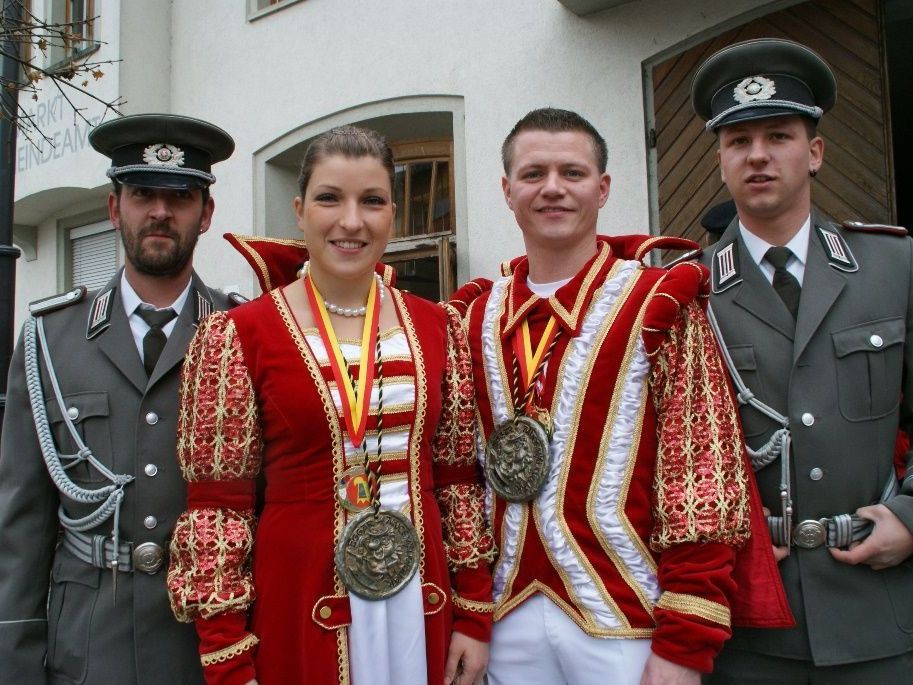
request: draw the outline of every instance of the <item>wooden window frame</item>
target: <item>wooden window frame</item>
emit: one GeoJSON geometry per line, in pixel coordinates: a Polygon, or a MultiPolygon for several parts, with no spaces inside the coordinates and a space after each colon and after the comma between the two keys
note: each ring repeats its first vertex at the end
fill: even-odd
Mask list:
{"type": "MultiPolygon", "coordinates": [[[[456,215],[453,148],[453,140],[440,138],[412,140],[391,144],[396,166],[446,161],[448,166],[448,198],[451,216],[450,230],[395,237],[389,241],[385,262],[392,263],[437,256],[438,265],[439,291],[442,299],[446,299],[456,288],[455,239],[456,215]]],[[[411,220],[410,212],[411,174],[407,172],[404,176],[405,185],[403,189],[404,207],[396,208],[401,214],[402,225],[405,229],[411,220]]],[[[433,225],[433,214],[435,202],[434,193],[439,165],[435,164],[432,168],[426,227],[433,225]]]]}
{"type": "MultiPolygon", "coordinates": [[[[453,159],[453,140],[434,139],[410,141],[391,145],[394,155],[395,165],[409,166],[422,163],[447,161],[448,166],[448,199],[451,210],[451,215],[455,220],[455,197],[453,159]]],[[[404,207],[398,207],[403,227],[409,226],[411,219],[411,173],[404,174],[405,184],[403,191],[404,207]]],[[[434,193],[439,165],[433,164],[430,185],[431,194],[428,205],[428,215],[425,220],[425,227],[433,225],[434,193]]],[[[451,229],[444,231],[395,237],[390,242],[408,241],[453,234],[455,221],[451,220],[451,229]]]]}
{"type": "MultiPolygon", "coordinates": [[[[53,61],[47,69],[54,72],[67,72],[72,64],[86,57],[99,49],[99,45],[95,40],[95,0],[85,0],[84,18],[77,18],[73,16],[72,7],[74,0],[62,0],[64,11],[64,15],[61,22],[53,13],[53,3],[48,17],[44,20],[49,24],[61,24],[67,26],[77,25],[84,33],[77,34],[76,31],[68,31],[64,38],[62,49],[64,55],[59,59],[53,61]],[[78,44],[83,44],[82,48],[74,49],[78,44]]],[[[49,57],[54,54],[50,52],[49,57]]]]}

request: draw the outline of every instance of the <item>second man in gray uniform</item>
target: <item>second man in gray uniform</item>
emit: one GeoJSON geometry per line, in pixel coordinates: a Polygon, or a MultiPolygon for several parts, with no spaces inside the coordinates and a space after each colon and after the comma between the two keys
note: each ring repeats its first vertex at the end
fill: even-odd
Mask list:
{"type": "Polygon", "coordinates": [[[228,298],[204,285],[191,267],[197,238],[209,228],[215,204],[209,194],[212,164],[228,157],[235,146],[229,134],[206,122],[177,115],[129,115],[101,125],[89,137],[94,148],[113,159],[108,174],[114,185],[108,201],[110,220],[122,237],[127,264],[103,289],[86,295],[83,288],[33,304],[10,368],[8,398],[0,451],[0,683],[57,684],[179,685],[203,682],[193,628],[173,621],[165,589],[164,556],[175,519],[185,505],[185,486],[175,458],[179,368],[198,322],[212,311],[228,307],[228,298]]]}
{"type": "Polygon", "coordinates": [[[827,64],[807,47],[783,40],[759,39],[727,47],[709,58],[697,71],[691,92],[695,109],[717,136],[720,170],[739,214],[704,258],[713,274],[711,304],[735,373],[743,381],[741,418],[769,519],[784,584],[797,625],[791,630],[737,629],[717,660],[711,683],[907,683],[913,670],[913,489],[909,478],[899,493],[894,458],[896,433],[913,429],[913,241],[900,228],[832,223],[811,205],[811,183],[824,162],[824,140],[816,134],[817,121],[836,101],[836,79],[827,64]]]}

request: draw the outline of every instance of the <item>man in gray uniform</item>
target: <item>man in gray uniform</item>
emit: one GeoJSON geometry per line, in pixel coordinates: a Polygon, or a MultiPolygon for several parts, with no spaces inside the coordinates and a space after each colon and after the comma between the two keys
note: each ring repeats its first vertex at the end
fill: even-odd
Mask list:
{"type": "Polygon", "coordinates": [[[830,222],[810,204],[810,184],[824,161],[824,142],[816,133],[816,122],[836,100],[836,79],[824,60],[804,46],[783,40],[758,39],[727,47],[709,58],[697,71],[692,87],[692,105],[718,139],[720,171],[739,212],[720,239],[703,257],[713,274],[711,305],[739,387],[743,426],[769,522],[782,577],[797,624],[790,630],[737,629],[716,663],[711,683],[907,683],[913,666],[913,479],[902,480],[910,464],[894,464],[897,432],[913,429],[913,310],[913,243],[903,228],[830,222]]]}
{"type": "Polygon", "coordinates": [[[204,121],[172,115],[133,115],[99,125],[89,136],[93,147],[113,159],[108,174],[114,186],[108,200],[109,217],[122,237],[127,264],[102,290],[86,295],[84,287],[33,304],[10,367],[7,406],[0,444],[0,683],[137,685],[203,683],[194,628],[174,621],[165,588],[165,552],[174,521],[185,505],[185,486],[175,458],[179,371],[185,350],[201,318],[230,304],[224,295],[205,286],[191,268],[197,237],[209,228],[213,212],[211,165],[228,157],[235,146],[228,133],[204,121]]]}

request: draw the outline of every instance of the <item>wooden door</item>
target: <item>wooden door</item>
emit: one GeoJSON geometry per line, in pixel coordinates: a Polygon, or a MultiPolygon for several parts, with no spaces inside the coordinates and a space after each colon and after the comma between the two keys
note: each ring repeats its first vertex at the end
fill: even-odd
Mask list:
{"type": "Polygon", "coordinates": [[[660,230],[663,235],[679,235],[707,244],[706,235],[699,220],[710,207],[729,198],[716,164],[716,135],[704,131],[703,122],[694,114],[690,102],[690,86],[695,70],[707,57],[726,45],[756,37],[781,37],[803,43],[819,53],[834,69],[839,87],[836,106],[822,118],[818,131],[826,142],[824,167],[813,183],[813,202],[833,219],[892,223],[896,216],[891,149],[890,124],[879,0],[813,0],[756,19],[693,47],[655,66],[652,71],[655,109],[655,136],[660,230]]]}

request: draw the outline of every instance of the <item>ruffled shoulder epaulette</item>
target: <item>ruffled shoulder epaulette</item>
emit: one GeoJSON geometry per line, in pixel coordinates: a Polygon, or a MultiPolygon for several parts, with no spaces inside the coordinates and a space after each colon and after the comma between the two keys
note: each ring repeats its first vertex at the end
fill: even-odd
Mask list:
{"type": "Polygon", "coordinates": [[[455,310],[461,317],[465,315],[469,307],[476,298],[491,290],[493,283],[491,280],[484,278],[476,278],[464,284],[453,293],[445,304],[455,310]]]}
{"type": "Polygon", "coordinates": [[[597,236],[598,240],[606,242],[610,245],[613,255],[623,259],[643,262],[644,258],[654,249],[671,250],[682,250],[693,251],[700,248],[699,244],[684,238],[669,236],[652,236],[644,234],[629,234],[631,235],[597,236]]]}
{"type": "MultiPolygon", "coordinates": [[[[227,233],[222,236],[244,257],[256,274],[262,291],[267,292],[290,283],[298,278],[300,270],[309,257],[305,241],[299,240],[227,233]]],[[[376,270],[383,278],[385,285],[391,286],[395,285],[395,269],[388,265],[377,263],[376,270]]]]}
{"type": "Polygon", "coordinates": [[[666,271],[656,286],[647,305],[643,321],[643,336],[648,354],[653,354],[661,345],[666,334],[674,325],[681,310],[696,301],[703,310],[706,306],[710,291],[710,274],[708,268],[695,262],[685,262],[676,265],[666,271]]]}

